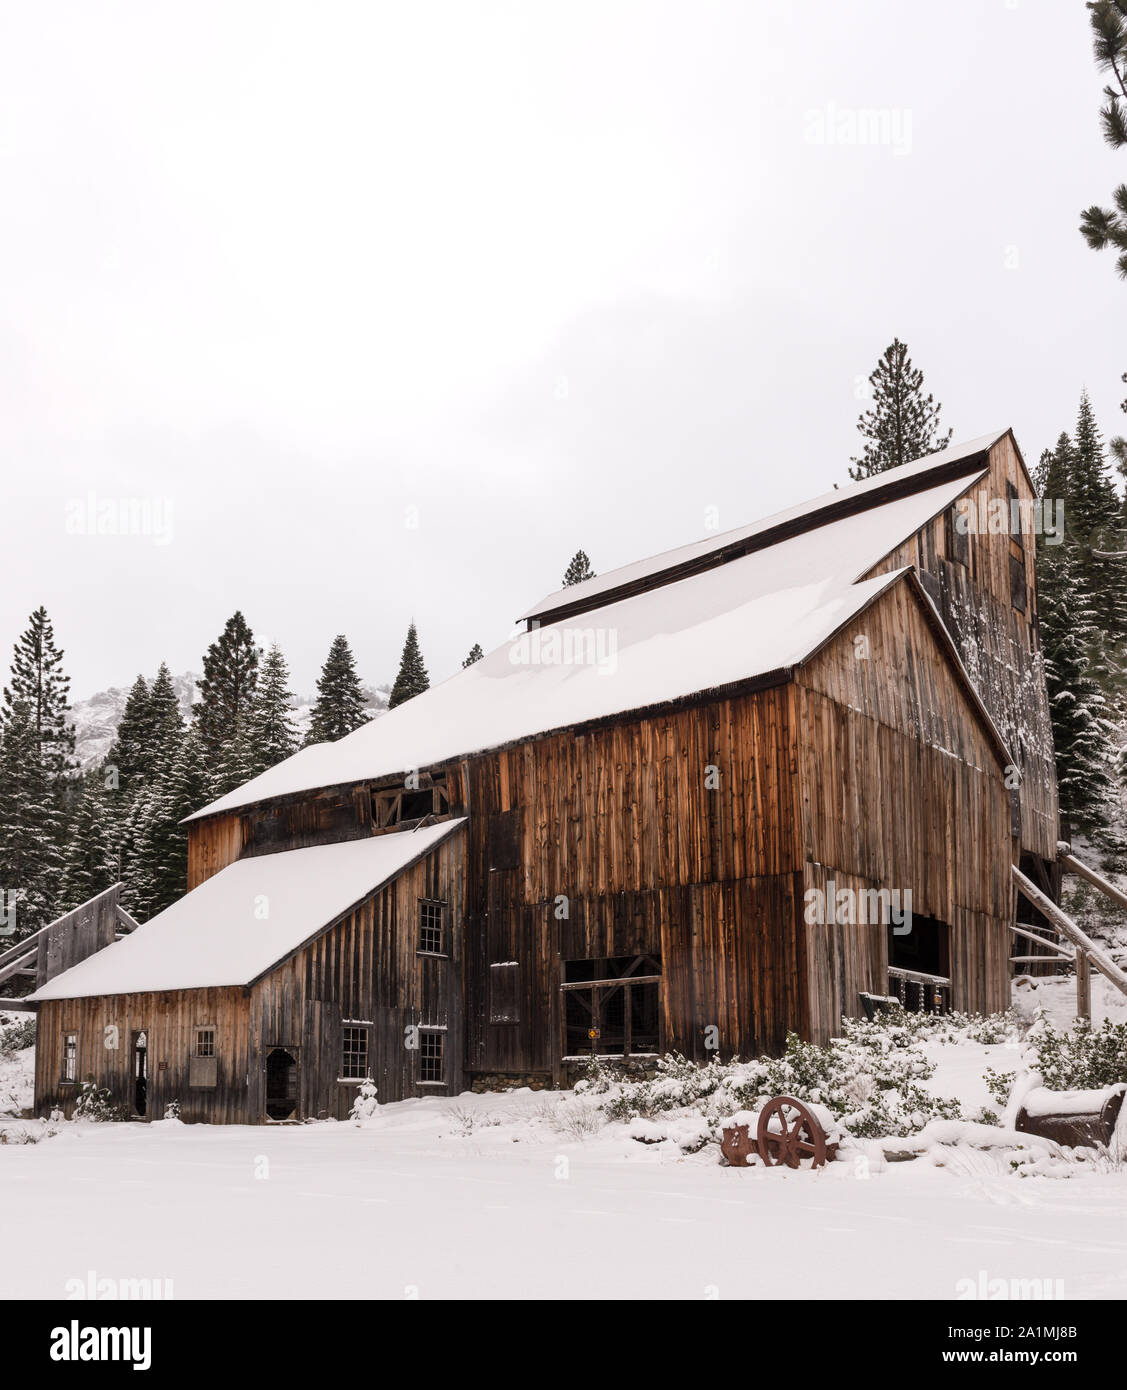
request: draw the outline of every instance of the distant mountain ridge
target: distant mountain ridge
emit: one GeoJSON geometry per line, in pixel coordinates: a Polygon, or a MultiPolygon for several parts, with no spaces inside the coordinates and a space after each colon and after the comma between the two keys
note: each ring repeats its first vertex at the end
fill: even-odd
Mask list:
{"type": "MultiPolygon", "coordinates": [[[[76,741],[75,756],[84,771],[100,766],[113,743],[128,697],[131,686],[121,686],[99,691],[85,699],[74,701],[69,715],[75,727],[76,741]]],[[[192,705],[197,697],[197,675],[191,671],[172,677],[181,712],[186,719],[190,718],[192,705]]],[[[376,687],[364,685],[365,704],[370,717],[386,712],[391,685],[376,687]]],[[[301,738],[305,737],[316,696],[295,696],[294,707],[294,721],[301,738]]]]}

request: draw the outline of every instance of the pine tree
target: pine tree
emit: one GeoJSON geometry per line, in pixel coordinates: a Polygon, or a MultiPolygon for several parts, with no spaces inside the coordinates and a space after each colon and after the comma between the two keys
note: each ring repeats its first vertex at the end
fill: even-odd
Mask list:
{"type": "Polygon", "coordinates": [[[129,692],[113,742],[106,758],[106,767],[117,769],[118,785],[128,792],[138,783],[146,780],[150,774],[154,733],[154,726],[149,687],[143,676],[139,674],[129,692]]]}
{"type": "Polygon", "coordinates": [[[1086,540],[1096,541],[1107,527],[1115,528],[1118,520],[1119,500],[1108,468],[1101,436],[1086,389],[1081,395],[1073,446],[1071,473],[1071,486],[1068,499],[1076,534],[1086,540]]]}
{"type": "Polygon", "coordinates": [[[562,580],[563,587],[569,587],[597,577],[591,566],[589,558],[581,548],[575,554],[568,565],[562,580]]]}
{"type": "Polygon", "coordinates": [[[389,700],[389,710],[425,691],[429,688],[429,679],[419,646],[415,623],[411,621],[402,654],[399,670],[389,700]]]}
{"type": "Polygon", "coordinates": [[[9,683],[3,690],[3,702],[0,708],[0,725],[6,725],[13,716],[13,708],[18,702],[26,705],[36,736],[42,768],[50,779],[60,778],[72,769],[75,741],[73,728],[68,721],[69,679],[62,670],[63,651],[56,647],[53,628],[43,606],[30,615],[28,627],[14,646],[9,683]]]}
{"type": "Polygon", "coordinates": [[[261,770],[250,730],[253,717],[253,704],[237,720],[226,743],[219,750],[214,762],[212,778],[212,799],[221,797],[257,776],[261,770]]]}
{"type": "Polygon", "coordinates": [[[1073,546],[1066,544],[1045,548],[1039,581],[1039,611],[1062,812],[1083,830],[1099,829],[1105,821],[1111,784],[1108,750],[1113,731],[1108,716],[1107,702],[1092,672],[1091,651],[1096,641],[1094,609],[1082,577],[1077,573],[1073,546]]]}
{"type": "Polygon", "coordinates": [[[160,777],[166,775],[176,757],[185,734],[185,724],[169,667],[162,661],[150,689],[149,705],[152,733],[152,756],[150,764],[150,775],[160,777]]]}
{"type": "Polygon", "coordinates": [[[193,708],[193,717],[206,747],[212,753],[218,752],[230,741],[236,728],[242,726],[255,692],[259,654],[251,631],[240,611],[227,620],[223,633],[209,648],[203,663],[203,675],[197,682],[200,698],[193,708]]]}
{"type": "Polygon", "coordinates": [[[341,634],[334,637],[317,682],[317,699],[312,709],[306,744],[337,741],[368,722],[363,689],[356,671],[355,662],[346,637],[341,634]]]}
{"type": "Polygon", "coordinates": [[[70,911],[116,882],[116,855],[112,847],[110,824],[106,808],[104,792],[96,781],[89,781],[70,821],[61,895],[61,911],[70,911]]]}
{"type": "Polygon", "coordinates": [[[260,671],[254,700],[247,719],[247,733],[256,775],[289,757],[298,749],[298,737],[292,714],[293,695],[289,688],[289,669],[280,647],[275,643],[266,655],[260,671]]]}
{"type": "MultiPolygon", "coordinates": [[[[1127,148],[1127,7],[1122,0],[1093,0],[1088,5],[1097,68],[1111,76],[1111,83],[1102,89],[1106,104],[1100,111],[1100,123],[1105,142],[1113,149],[1127,148]]],[[[1114,188],[1112,208],[1093,205],[1081,214],[1080,232],[1091,248],[1100,251],[1110,246],[1119,253],[1116,262],[1118,274],[1127,279],[1127,182],[1114,188]]]]}
{"type": "Polygon", "coordinates": [[[124,906],[141,922],[156,912],[155,856],[155,834],[159,817],[159,794],[156,788],[142,784],[134,793],[118,833],[117,848],[118,875],[123,883],[122,898],[124,906]]]}
{"type": "Polygon", "coordinates": [[[213,781],[202,739],[194,728],[184,738],[168,775],[161,784],[150,839],[150,871],[156,912],[162,910],[187,891],[188,829],[180,823],[214,799],[213,781]]]}
{"type": "Polygon", "coordinates": [[[462,663],[463,669],[468,667],[484,658],[484,654],[483,649],[479,643],[475,643],[462,663]]]}
{"type": "Polygon", "coordinates": [[[51,771],[54,750],[44,748],[32,706],[22,698],[6,698],[0,735],[0,896],[8,910],[14,905],[16,911],[15,936],[19,940],[56,918],[63,870],[63,815],[51,771]]]}
{"type": "Polygon", "coordinates": [[[860,416],[857,428],[866,441],[862,457],[852,459],[851,478],[859,480],[929,455],[947,447],[953,431],[941,435],[939,418],[942,407],[931,394],[923,395],[923,372],[913,368],[905,343],[894,337],[869,378],[872,389],[872,407],[860,416]]]}

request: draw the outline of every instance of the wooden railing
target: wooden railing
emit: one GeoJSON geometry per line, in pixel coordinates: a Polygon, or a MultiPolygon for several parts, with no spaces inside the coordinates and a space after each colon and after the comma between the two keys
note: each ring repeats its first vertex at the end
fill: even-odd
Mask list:
{"type": "MultiPolygon", "coordinates": [[[[117,883],[52,922],[20,940],[0,954],[0,984],[19,976],[34,977],[37,985],[41,985],[55,973],[71,966],[100,947],[93,934],[81,943],[80,954],[56,963],[51,958],[52,935],[97,906],[105,898],[113,907],[115,936],[132,931],[138,924],[116,901],[123,884],[117,883]]],[[[32,1009],[36,1007],[18,999],[0,999],[0,1006],[10,1009],[32,1009]]],[[[111,944],[103,939],[102,945],[111,944]]]]}
{"type": "Polygon", "coordinates": [[[951,988],[951,978],[889,966],[887,971],[889,994],[898,999],[904,1009],[914,1012],[946,1013],[950,1011],[951,988]]]}

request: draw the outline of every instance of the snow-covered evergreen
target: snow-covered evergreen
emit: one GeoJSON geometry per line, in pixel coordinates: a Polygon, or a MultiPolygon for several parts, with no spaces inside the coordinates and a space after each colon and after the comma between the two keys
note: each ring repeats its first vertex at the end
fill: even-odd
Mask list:
{"type": "Polygon", "coordinates": [[[399,670],[389,698],[389,709],[392,709],[428,689],[430,683],[419,645],[416,626],[413,620],[409,627],[401,658],[399,670]]]}
{"type": "Polygon", "coordinates": [[[339,633],[333,640],[317,683],[317,699],[311,715],[306,743],[333,742],[347,735],[367,722],[369,716],[365,707],[365,695],[355,667],[355,661],[346,637],[339,633]]]}

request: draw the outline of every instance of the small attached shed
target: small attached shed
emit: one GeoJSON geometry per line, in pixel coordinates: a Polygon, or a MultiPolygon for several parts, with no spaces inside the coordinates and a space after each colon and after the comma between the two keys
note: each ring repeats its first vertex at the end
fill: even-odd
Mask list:
{"type": "Polygon", "coordinates": [[[243,1123],[347,1116],[362,1080],[371,1075],[382,1101],[459,1088],[463,820],[368,838],[245,858],[230,865],[126,938],[62,973],[30,996],[38,1006],[37,1111],[72,1113],[81,1084],[90,1077],[141,1118],[161,1118],[174,1100],[186,1122],[243,1123]]]}

